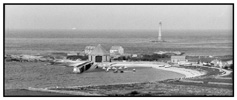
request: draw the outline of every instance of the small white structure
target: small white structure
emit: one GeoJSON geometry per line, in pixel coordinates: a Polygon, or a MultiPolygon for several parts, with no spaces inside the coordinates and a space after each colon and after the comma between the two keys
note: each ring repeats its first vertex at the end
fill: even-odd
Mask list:
{"type": "Polygon", "coordinates": [[[89,54],[97,47],[93,46],[86,46],[84,51],[86,55],[87,54],[89,54]]]}
{"type": "Polygon", "coordinates": [[[188,60],[186,60],[186,56],[171,56],[171,62],[174,63],[184,63],[188,60]]]}
{"type": "Polygon", "coordinates": [[[227,64],[229,64],[229,65],[233,64],[233,60],[229,60],[228,62],[227,60],[227,64]]]}
{"type": "Polygon", "coordinates": [[[132,54],[131,57],[138,57],[138,55],[136,54],[132,54]]]}
{"type": "Polygon", "coordinates": [[[219,63],[221,63],[221,61],[217,59],[213,60],[210,62],[216,67],[220,65],[222,66],[223,65],[219,63]]]}
{"type": "MultiPolygon", "coordinates": [[[[221,61],[221,60],[216,59],[210,62],[216,67],[222,68],[226,66],[227,65],[231,65],[229,64],[228,63],[228,62],[221,61]]],[[[230,63],[231,62],[229,62],[229,63],[230,63]]]]}
{"type": "Polygon", "coordinates": [[[110,54],[116,55],[120,55],[124,54],[124,48],[121,46],[112,46],[110,50],[110,54]]]}

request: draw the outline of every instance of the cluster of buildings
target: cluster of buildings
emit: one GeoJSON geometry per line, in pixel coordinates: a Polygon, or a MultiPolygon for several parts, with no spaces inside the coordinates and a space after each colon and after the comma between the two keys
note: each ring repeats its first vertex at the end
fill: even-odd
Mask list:
{"type": "Polygon", "coordinates": [[[231,59],[224,59],[209,57],[197,57],[181,56],[171,56],[171,58],[170,62],[173,64],[179,65],[198,66],[210,66],[222,68],[229,66],[233,64],[233,60],[231,59]]]}
{"type": "Polygon", "coordinates": [[[109,51],[109,52],[105,49],[99,44],[100,45],[94,46],[86,46],[84,52],[82,53],[72,52],[68,53],[64,52],[53,52],[45,54],[41,54],[40,56],[36,55],[5,55],[6,62],[7,61],[40,61],[47,61],[55,59],[67,59],[67,57],[72,56],[87,56],[89,61],[98,62],[110,62],[112,57],[120,56],[124,54],[124,48],[121,46],[112,46],[109,51]]]}
{"type": "Polygon", "coordinates": [[[97,46],[86,46],[84,52],[85,50],[85,54],[88,55],[88,59],[89,61],[98,62],[111,62],[111,57],[123,55],[124,53],[124,48],[121,46],[112,46],[109,51],[110,52],[106,51],[100,44],[97,46]]]}
{"type": "MultiPolygon", "coordinates": [[[[124,48],[121,46],[112,46],[109,51],[110,55],[123,55],[124,53],[124,48]]],[[[100,44],[96,47],[97,46],[86,46],[84,51],[86,55],[87,54],[88,55],[92,53],[92,51],[95,51],[96,49],[100,50],[97,48],[101,48],[107,52],[100,44]]]]}
{"type": "MultiPolygon", "coordinates": [[[[81,55],[87,57],[89,61],[98,62],[111,62],[111,59],[114,58],[126,55],[125,53],[124,55],[124,48],[121,46],[112,46],[109,51],[108,51],[99,44],[100,45],[94,46],[86,46],[84,52],[85,53],[70,53],[58,52],[50,53],[50,56],[46,55],[37,56],[31,55],[11,55],[5,56],[5,59],[8,61],[48,61],[54,59],[66,59],[67,57],[72,55],[77,56],[81,55]]],[[[160,52],[156,52],[156,54],[165,54],[169,53],[176,54],[171,56],[169,63],[177,65],[200,66],[213,66],[221,68],[232,65],[234,60],[230,59],[225,60],[213,57],[187,56],[181,56],[182,52],[176,51],[158,51],[160,52]]],[[[138,55],[134,54],[129,56],[133,57],[138,57],[138,55]]]]}

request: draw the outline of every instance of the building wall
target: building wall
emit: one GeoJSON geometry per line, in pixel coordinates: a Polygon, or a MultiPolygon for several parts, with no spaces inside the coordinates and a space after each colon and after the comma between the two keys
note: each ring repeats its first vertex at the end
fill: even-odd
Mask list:
{"type": "Polygon", "coordinates": [[[94,50],[90,49],[86,49],[88,50],[85,50],[85,54],[89,54],[94,50]]]}
{"type": "Polygon", "coordinates": [[[88,60],[91,61],[92,61],[92,56],[90,55],[88,55],[88,60]]]}
{"type": "Polygon", "coordinates": [[[110,56],[107,56],[107,61],[111,62],[110,61],[110,56]]]}
{"type": "Polygon", "coordinates": [[[92,61],[95,62],[95,56],[92,56],[92,61]]]}
{"type": "Polygon", "coordinates": [[[111,55],[112,54],[116,52],[118,52],[118,50],[110,50],[111,55]]]}
{"type": "MultiPolygon", "coordinates": [[[[102,56],[102,62],[106,62],[110,61],[110,57],[108,56],[102,56]]],[[[96,60],[96,56],[92,55],[94,56],[90,55],[89,56],[89,61],[91,61],[95,62],[96,60]]],[[[99,56],[98,54],[97,56],[99,56]]]]}
{"type": "Polygon", "coordinates": [[[116,53],[116,52],[120,54],[124,54],[124,49],[122,48],[121,48],[114,50],[110,50],[110,52],[111,54],[116,53]]]}
{"type": "Polygon", "coordinates": [[[124,54],[124,49],[122,48],[120,48],[119,51],[120,54],[124,54]]]}
{"type": "Polygon", "coordinates": [[[106,56],[102,56],[102,62],[106,61],[106,56]]]}
{"type": "Polygon", "coordinates": [[[177,59],[171,59],[172,64],[173,63],[177,63],[178,62],[177,59]]]}
{"type": "Polygon", "coordinates": [[[173,63],[184,62],[187,60],[183,59],[171,59],[172,64],[173,63]]]}

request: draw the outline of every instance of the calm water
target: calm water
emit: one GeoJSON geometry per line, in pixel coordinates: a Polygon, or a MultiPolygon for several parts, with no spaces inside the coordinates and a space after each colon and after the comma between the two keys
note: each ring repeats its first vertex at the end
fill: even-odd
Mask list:
{"type": "Polygon", "coordinates": [[[6,54],[32,54],[49,52],[54,51],[75,51],[79,52],[84,50],[85,46],[90,45],[94,45],[101,44],[107,50],[109,50],[111,46],[116,45],[120,45],[124,47],[126,53],[151,53],[157,51],[182,51],[189,55],[232,55],[233,43],[233,35],[231,31],[163,31],[163,38],[168,42],[160,43],[155,43],[149,42],[156,39],[157,35],[157,31],[149,31],[145,30],[141,31],[121,31],[117,30],[111,31],[83,31],[59,30],[55,31],[11,31],[6,33],[5,44],[5,50],[6,54]]]}

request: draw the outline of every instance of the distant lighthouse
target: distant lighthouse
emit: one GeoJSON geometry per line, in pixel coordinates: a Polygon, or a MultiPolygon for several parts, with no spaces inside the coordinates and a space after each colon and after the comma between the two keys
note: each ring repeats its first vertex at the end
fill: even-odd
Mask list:
{"type": "Polygon", "coordinates": [[[162,32],[162,22],[160,20],[159,24],[159,28],[158,37],[158,42],[163,42],[162,37],[161,30],[162,32]]]}
{"type": "Polygon", "coordinates": [[[163,40],[162,37],[162,22],[160,21],[159,23],[159,27],[157,40],[150,41],[153,42],[159,42],[157,43],[162,42],[167,42],[163,40]]]}

